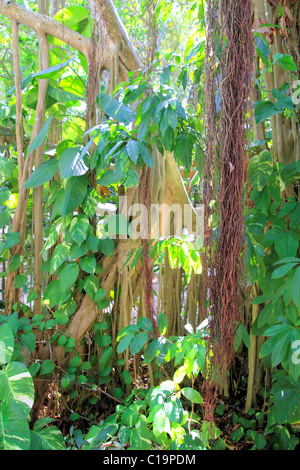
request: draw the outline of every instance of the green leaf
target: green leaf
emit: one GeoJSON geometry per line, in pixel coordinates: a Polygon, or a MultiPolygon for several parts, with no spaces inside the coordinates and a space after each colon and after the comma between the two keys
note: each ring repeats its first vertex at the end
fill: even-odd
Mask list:
{"type": "Polygon", "coordinates": [[[153,421],[153,432],[156,438],[157,437],[161,434],[161,433],[165,431],[167,426],[169,423],[169,421],[164,410],[162,408],[155,413],[153,421]]]}
{"type": "Polygon", "coordinates": [[[8,226],[10,222],[10,213],[7,208],[7,206],[4,206],[0,207],[0,228],[4,228],[7,224],[8,226]]]}
{"type": "Polygon", "coordinates": [[[38,148],[44,141],[46,137],[51,123],[52,117],[52,115],[45,123],[42,128],[38,134],[30,144],[27,151],[27,156],[32,152],[38,148]]]}
{"type": "Polygon", "coordinates": [[[283,258],[292,257],[296,256],[299,244],[298,240],[297,239],[291,231],[287,231],[287,232],[281,234],[281,235],[275,242],[275,249],[280,258],[283,258]]]}
{"type": "Polygon", "coordinates": [[[97,303],[101,302],[106,296],[106,291],[104,289],[100,288],[96,293],[94,297],[94,302],[97,303]]]}
{"type": "Polygon", "coordinates": [[[32,352],[36,351],[35,350],[36,344],[36,337],[34,333],[32,332],[28,332],[21,335],[21,342],[26,348],[32,352]]]}
{"type": "Polygon", "coordinates": [[[298,307],[300,304],[300,265],[295,271],[292,288],[292,299],[296,307],[298,307]]]}
{"type": "Polygon", "coordinates": [[[262,122],[277,114],[283,113],[282,109],[277,109],[276,104],[268,100],[265,101],[259,101],[255,106],[254,115],[256,122],[257,125],[262,122]]]}
{"type": "Polygon", "coordinates": [[[88,181],[85,176],[80,176],[78,177],[74,176],[69,178],[65,189],[63,195],[62,204],[60,210],[61,215],[63,217],[77,209],[84,200],[87,194],[88,181]]]}
{"type": "Polygon", "coordinates": [[[79,264],[80,268],[86,272],[92,274],[96,273],[95,272],[96,266],[96,260],[94,256],[95,255],[90,254],[80,259],[79,264]]]}
{"type": "Polygon", "coordinates": [[[60,174],[62,178],[67,178],[77,176],[81,176],[85,174],[88,170],[88,161],[86,157],[86,153],[82,154],[82,147],[71,147],[64,150],[59,159],[59,168],[60,174]]]}
{"type": "Polygon", "coordinates": [[[84,283],[83,285],[86,292],[93,300],[99,288],[99,280],[97,276],[93,275],[92,275],[85,278],[84,283]]]}
{"type": "Polygon", "coordinates": [[[63,292],[70,288],[76,281],[78,277],[79,273],[79,266],[75,263],[67,263],[62,269],[59,274],[59,280],[61,291],[63,292]]]}
{"type": "Polygon", "coordinates": [[[134,335],[131,333],[129,333],[122,337],[117,347],[117,352],[120,354],[124,352],[129,346],[132,340],[134,335]]]}
{"type": "Polygon", "coordinates": [[[31,435],[30,451],[33,450],[48,450],[46,451],[53,450],[66,450],[65,442],[62,434],[57,427],[53,426],[49,426],[51,427],[46,427],[38,431],[32,430],[31,435]]]}
{"type": "Polygon", "coordinates": [[[0,450],[29,450],[30,444],[30,433],[28,420],[23,410],[16,402],[12,401],[12,402],[1,404],[0,411],[0,450]]]}
{"type": "Polygon", "coordinates": [[[237,430],[232,433],[231,432],[230,438],[233,443],[236,443],[240,441],[240,440],[244,435],[244,431],[243,427],[239,427],[237,430]]]}
{"type": "Polygon", "coordinates": [[[161,334],[164,335],[166,334],[168,327],[168,321],[166,315],[163,313],[161,313],[158,318],[158,327],[161,334]]]}
{"type": "Polygon", "coordinates": [[[203,400],[199,392],[190,387],[186,387],[182,389],[182,391],[183,395],[189,400],[194,403],[198,403],[199,404],[203,403],[203,400]]]}
{"type": "Polygon", "coordinates": [[[68,253],[68,249],[66,245],[58,244],[55,248],[54,252],[51,258],[50,267],[50,275],[52,275],[63,263],[66,259],[68,253]]]}
{"type": "Polygon", "coordinates": [[[137,325],[138,327],[143,330],[148,332],[153,333],[153,326],[151,321],[146,317],[142,317],[138,320],[137,325]]]}
{"type": "Polygon", "coordinates": [[[284,276],[298,264],[295,263],[289,263],[282,265],[274,271],[273,272],[271,276],[271,279],[277,279],[284,276]]]}
{"type": "Polygon", "coordinates": [[[271,357],[271,361],[272,367],[275,367],[282,362],[287,352],[288,347],[290,340],[290,332],[286,332],[288,333],[283,334],[274,345],[271,357]]]}
{"type": "Polygon", "coordinates": [[[78,216],[73,218],[70,225],[69,230],[69,234],[72,239],[73,240],[80,245],[82,244],[84,240],[86,240],[88,232],[89,226],[89,219],[83,214],[78,214],[78,216]]]}
{"type": "Polygon", "coordinates": [[[134,355],[141,351],[141,350],[144,346],[146,343],[148,339],[148,333],[144,332],[140,332],[142,333],[139,333],[135,336],[130,345],[130,351],[132,355],[134,355]]]}
{"type": "Polygon", "coordinates": [[[157,338],[156,340],[151,341],[146,348],[145,352],[144,353],[144,363],[146,364],[150,362],[156,357],[157,357],[160,352],[161,348],[160,344],[157,338]]]}
{"type": "Polygon", "coordinates": [[[81,361],[81,360],[80,356],[74,356],[71,360],[69,364],[69,367],[72,368],[76,368],[80,365],[81,361]]]}
{"type": "Polygon", "coordinates": [[[52,179],[56,172],[58,168],[58,161],[54,159],[51,159],[47,161],[42,163],[33,171],[23,187],[26,188],[35,188],[43,184],[52,179]]]}
{"type": "Polygon", "coordinates": [[[131,109],[110,96],[105,94],[101,94],[101,107],[104,112],[114,119],[118,121],[122,122],[127,125],[134,119],[135,115],[131,109]]]}
{"type": "Polygon", "coordinates": [[[279,54],[275,55],[280,57],[277,58],[276,56],[276,62],[282,69],[286,71],[290,71],[297,72],[297,66],[294,61],[291,55],[287,54],[285,55],[279,54]]]}
{"type": "Polygon", "coordinates": [[[137,164],[138,159],[140,151],[138,142],[137,142],[133,140],[129,140],[126,146],[127,152],[130,159],[134,164],[137,164]]]}
{"type": "Polygon", "coordinates": [[[59,283],[57,279],[54,279],[49,283],[44,292],[43,299],[44,301],[47,300],[49,301],[49,307],[51,308],[57,304],[58,304],[62,296],[62,292],[61,292],[59,283]]]}
{"type": "Polygon", "coordinates": [[[55,368],[55,364],[49,359],[47,359],[42,363],[41,368],[39,374],[40,375],[47,375],[52,374],[55,368]]]}
{"type": "Polygon", "coordinates": [[[144,114],[143,115],[142,120],[138,130],[138,134],[137,137],[139,141],[144,141],[147,135],[151,121],[151,117],[152,111],[151,109],[144,114]]]}
{"type": "Polygon", "coordinates": [[[148,167],[152,168],[154,163],[153,157],[147,148],[142,142],[138,142],[139,150],[140,150],[140,154],[143,160],[148,167]]]}
{"type": "Polygon", "coordinates": [[[0,371],[0,399],[3,404],[8,404],[11,402],[15,402],[22,410],[26,418],[32,407],[34,402],[34,386],[32,377],[25,365],[20,362],[12,362],[0,371]]]}
{"type": "Polygon", "coordinates": [[[114,242],[112,239],[108,238],[101,238],[99,241],[99,251],[108,256],[111,257],[113,256],[115,247],[114,242]]]}
{"type": "Polygon", "coordinates": [[[125,368],[122,373],[122,377],[126,385],[130,385],[131,384],[133,380],[129,372],[125,368]]]}
{"type": "Polygon", "coordinates": [[[63,103],[71,101],[84,101],[83,97],[73,93],[67,91],[61,88],[54,87],[48,84],[48,88],[47,93],[56,101],[60,103],[63,103]]]}
{"type": "Polygon", "coordinates": [[[113,357],[114,353],[114,351],[112,347],[106,348],[99,360],[99,367],[103,369],[104,368],[105,368],[113,357]]]}
{"type": "Polygon", "coordinates": [[[248,173],[250,182],[252,186],[255,190],[260,192],[265,186],[268,182],[271,175],[273,171],[273,160],[271,154],[267,151],[263,151],[257,156],[252,157],[248,165],[248,173]]]}
{"type": "Polygon", "coordinates": [[[255,437],[255,441],[254,442],[255,446],[259,449],[262,449],[266,447],[267,442],[265,438],[261,433],[257,433],[255,437]]]}
{"type": "Polygon", "coordinates": [[[14,283],[14,288],[17,289],[23,287],[27,281],[27,275],[25,274],[20,274],[16,276],[14,283]]]}
{"type": "Polygon", "coordinates": [[[55,65],[49,68],[39,72],[33,75],[33,77],[37,78],[46,79],[51,78],[53,77],[67,66],[70,65],[68,64],[74,60],[75,59],[70,59],[66,61],[61,63],[62,64],[55,65]]]}
{"type": "Polygon", "coordinates": [[[14,335],[12,330],[10,326],[6,323],[5,323],[0,326],[0,364],[6,364],[10,362],[14,349],[14,335]]]}
{"type": "Polygon", "coordinates": [[[11,262],[10,260],[8,271],[11,272],[15,271],[17,269],[21,266],[23,259],[24,258],[20,255],[16,254],[11,258],[11,262]]]}

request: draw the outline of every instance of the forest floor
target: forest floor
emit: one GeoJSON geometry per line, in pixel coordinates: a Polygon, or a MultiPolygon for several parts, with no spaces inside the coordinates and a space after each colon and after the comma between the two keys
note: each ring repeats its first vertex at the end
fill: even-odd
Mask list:
{"type": "MultiPolygon", "coordinates": [[[[250,409],[248,413],[244,413],[244,407],[246,395],[246,386],[241,381],[238,388],[230,398],[218,396],[215,405],[215,425],[220,431],[220,438],[223,442],[222,447],[231,450],[250,450],[253,446],[253,433],[263,435],[266,424],[266,416],[263,410],[265,405],[267,410],[267,405],[262,398],[255,409],[250,409]]],[[[90,427],[107,418],[114,413],[117,402],[110,396],[102,394],[96,405],[89,405],[87,400],[82,400],[81,405],[76,400],[72,401],[60,395],[61,404],[59,404],[57,387],[55,383],[49,386],[49,391],[48,395],[45,399],[44,405],[40,412],[39,419],[46,416],[53,418],[55,423],[60,429],[64,436],[69,436],[72,425],[74,430],[80,429],[83,434],[87,433],[90,427]],[[73,408],[81,417],[74,421],[71,418],[73,408]]],[[[149,388],[149,378],[145,368],[139,368],[139,375],[134,374],[132,366],[131,371],[134,380],[133,384],[138,388],[149,388]]],[[[202,410],[195,408],[195,412],[200,418],[199,425],[201,422],[202,410]]],[[[199,383],[197,388],[201,389],[201,383],[199,383]]],[[[268,435],[264,439],[268,442],[268,435]]]]}

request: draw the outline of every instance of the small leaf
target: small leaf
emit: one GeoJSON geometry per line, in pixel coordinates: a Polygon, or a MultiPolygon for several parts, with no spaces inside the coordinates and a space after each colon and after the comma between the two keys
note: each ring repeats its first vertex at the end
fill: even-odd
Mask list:
{"type": "Polygon", "coordinates": [[[133,334],[131,333],[129,333],[122,337],[117,347],[117,352],[120,354],[124,352],[129,346],[133,338],[133,334]]]}
{"type": "Polygon", "coordinates": [[[114,242],[112,239],[108,238],[101,238],[99,241],[99,251],[106,255],[111,257],[113,256],[115,247],[114,242]]]}
{"type": "Polygon", "coordinates": [[[51,374],[54,370],[55,369],[55,365],[50,359],[46,359],[42,364],[40,370],[39,375],[47,375],[51,374]]]}

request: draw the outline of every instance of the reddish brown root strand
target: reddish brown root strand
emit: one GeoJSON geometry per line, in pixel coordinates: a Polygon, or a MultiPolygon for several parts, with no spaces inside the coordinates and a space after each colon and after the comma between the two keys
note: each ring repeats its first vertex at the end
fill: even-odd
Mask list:
{"type": "MultiPolygon", "coordinates": [[[[149,237],[145,238],[145,236],[142,240],[143,258],[142,273],[143,285],[145,297],[145,306],[147,318],[150,320],[153,326],[154,332],[156,332],[157,328],[155,317],[154,307],[153,303],[152,278],[152,260],[149,255],[149,237]]],[[[140,182],[140,202],[145,205],[147,209],[146,214],[147,220],[145,220],[145,227],[148,227],[148,234],[149,236],[151,205],[151,189],[150,168],[145,166],[144,166],[142,170],[140,182]]]]}

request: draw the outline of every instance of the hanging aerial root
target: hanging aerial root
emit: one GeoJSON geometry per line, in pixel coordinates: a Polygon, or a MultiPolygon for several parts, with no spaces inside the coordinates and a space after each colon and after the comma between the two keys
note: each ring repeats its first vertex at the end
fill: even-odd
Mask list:
{"type": "MultiPolygon", "coordinates": [[[[234,355],[233,342],[241,311],[240,306],[239,287],[242,276],[242,255],[244,243],[243,200],[245,141],[249,131],[246,114],[248,110],[253,68],[253,38],[251,30],[251,1],[227,0],[208,0],[208,7],[206,74],[206,87],[207,117],[206,128],[208,139],[205,190],[206,224],[206,249],[207,285],[209,294],[211,322],[210,342],[212,347],[212,362],[206,386],[208,390],[219,382],[218,371],[220,371],[223,384],[234,355]],[[212,215],[217,228],[214,232],[209,224],[212,215]]],[[[211,390],[206,392],[211,396],[211,390]]]]}
{"type": "Polygon", "coordinates": [[[157,329],[153,301],[153,293],[152,289],[153,285],[152,272],[152,260],[149,255],[150,229],[151,200],[151,187],[150,168],[145,166],[142,169],[140,181],[140,203],[144,205],[147,209],[145,216],[148,220],[144,220],[144,227],[140,228],[143,230],[142,239],[143,260],[142,271],[142,279],[144,291],[145,307],[147,317],[152,323],[155,333],[157,329]]]}

